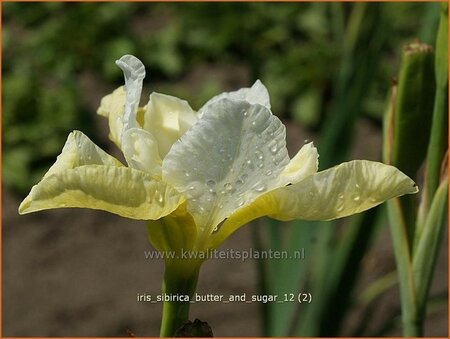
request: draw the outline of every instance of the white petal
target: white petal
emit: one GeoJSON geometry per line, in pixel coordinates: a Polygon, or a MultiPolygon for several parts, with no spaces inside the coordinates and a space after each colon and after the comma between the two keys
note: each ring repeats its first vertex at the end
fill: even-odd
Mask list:
{"type": "Polygon", "coordinates": [[[203,116],[172,148],[163,161],[163,179],[171,184],[188,198],[188,209],[193,215],[199,227],[210,231],[219,223],[236,209],[249,203],[265,192],[279,186],[279,176],[289,160],[285,144],[285,127],[277,117],[271,114],[270,110],[261,105],[251,105],[245,101],[233,101],[224,99],[208,106],[203,116]]]}
{"type": "Polygon", "coordinates": [[[138,109],[142,88],[142,83],[145,76],[145,67],[139,59],[131,55],[125,55],[116,61],[117,66],[121,68],[124,74],[125,80],[126,99],[124,115],[122,119],[123,125],[123,132],[130,128],[139,127],[136,118],[136,113],[138,109]]]}
{"type": "Polygon", "coordinates": [[[218,95],[209,100],[199,111],[202,115],[207,106],[217,102],[222,99],[237,100],[247,101],[251,104],[259,104],[271,109],[269,94],[267,89],[260,80],[257,80],[252,87],[248,88],[243,88],[236,91],[230,92],[225,92],[218,95]]]}
{"type": "Polygon", "coordinates": [[[155,138],[148,132],[140,128],[133,128],[126,131],[123,136],[122,151],[129,166],[136,169],[146,172],[157,178],[161,178],[161,160],[158,151],[158,146],[155,138]]]}
{"type": "Polygon", "coordinates": [[[144,116],[144,124],[143,128],[151,133],[157,141],[160,157],[164,158],[172,146],[197,120],[197,115],[192,109],[186,101],[172,96],[156,93],[152,93],[144,116]]]}

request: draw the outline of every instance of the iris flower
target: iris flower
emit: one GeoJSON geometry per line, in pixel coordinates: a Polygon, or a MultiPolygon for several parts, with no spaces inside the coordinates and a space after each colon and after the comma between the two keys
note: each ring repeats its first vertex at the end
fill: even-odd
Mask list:
{"type": "MultiPolygon", "coordinates": [[[[286,149],[285,126],[271,111],[268,90],[258,79],[252,87],[215,96],[196,112],[185,101],[172,96],[152,92],[146,106],[138,107],[145,73],[144,65],[135,56],[125,55],[115,63],[123,70],[126,84],[102,99],[98,112],[109,120],[110,138],[123,152],[127,167],[98,147],[80,131],[72,132],[56,161],[38,184],[34,186],[19,208],[21,214],[52,208],[73,207],[100,209],[132,219],[148,220],[148,232],[150,241],[158,250],[178,252],[182,249],[198,253],[216,248],[234,231],[256,218],[265,216],[284,221],[295,219],[318,220],[331,220],[364,211],[394,197],[418,192],[418,188],[411,179],[394,167],[371,161],[355,160],[318,172],[318,153],[312,142],[305,144],[291,160],[286,149]]],[[[166,259],[164,290],[178,293],[183,290],[193,293],[202,260],[166,259]]],[[[171,335],[186,315],[186,305],[176,303],[165,305],[161,335],[171,335]]]]}

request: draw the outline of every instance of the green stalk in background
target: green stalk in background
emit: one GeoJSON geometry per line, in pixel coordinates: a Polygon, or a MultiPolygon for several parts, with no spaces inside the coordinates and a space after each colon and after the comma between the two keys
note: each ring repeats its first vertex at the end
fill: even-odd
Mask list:
{"type": "Polygon", "coordinates": [[[448,4],[443,3],[436,43],[436,54],[435,59],[430,46],[418,43],[410,44],[405,48],[397,87],[393,88],[390,106],[385,117],[384,132],[384,158],[386,162],[398,167],[414,179],[426,156],[425,166],[426,170],[422,191],[421,205],[418,209],[416,200],[402,197],[388,201],[388,213],[398,273],[402,310],[403,332],[405,336],[423,336],[423,328],[429,291],[440,243],[447,217],[448,183],[447,168],[442,166],[447,148],[447,99],[448,79],[447,75],[448,27],[448,4]]]}

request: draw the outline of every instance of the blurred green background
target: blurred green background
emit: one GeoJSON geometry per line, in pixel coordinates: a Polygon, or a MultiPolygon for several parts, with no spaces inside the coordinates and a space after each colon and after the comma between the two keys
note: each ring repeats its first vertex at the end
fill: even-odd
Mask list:
{"type": "MultiPolygon", "coordinates": [[[[312,129],[318,129],[333,106],[335,78],[343,69],[342,59],[349,44],[354,44],[358,35],[376,35],[375,39],[363,41],[352,47],[354,55],[377,44],[376,54],[369,56],[372,63],[358,70],[366,76],[360,113],[380,122],[388,83],[396,71],[401,46],[414,38],[433,43],[437,17],[436,5],[420,3],[391,3],[367,5],[364,20],[350,31],[343,32],[354,4],[330,4],[312,3],[290,4],[266,3],[169,3],[56,3],[3,3],[3,136],[3,178],[5,183],[23,194],[40,178],[59,152],[69,132],[77,128],[95,139],[93,112],[101,97],[122,83],[122,74],[113,62],[124,54],[136,54],[147,67],[146,85],[152,90],[175,95],[186,99],[197,109],[211,96],[222,91],[250,85],[259,77],[269,89],[274,113],[283,118],[294,120],[312,129]]],[[[352,61],[350,68],[358,65],[361,61],[352,61]]]]}
{"type": "MultiPolygon", "coordinates": [[[[196,110],[213,95],[251,85],[258,77],[269,89],[273,111],[287,126],[288,148],[292,156],[307,138],[318,144],[321,169],[352,158],[380,160],[382,120],[391,81],[397,75],[403,45],[416,39],[434,45],[440,7],[435,3],[144,3],[2,3],[2,78],[2,178],[7,193],[3,193],[4,289],[4,336],[125,336],[127,327],[139,336],[158,333],[160,309],[134,302],[135,292],[160,291],[161,267],[142,262],[141,248],[147,248],[144,228],[127,228],[130,221],[96,211],[60,210],[18,217],[17,205],[54,162],[70,132],[75,129],[81,130],[105,150],[120,158],[119,152],[108,139],[107,122],[95,113],[101,98],[123,83],[122,73],[113,61],[125,54],[134,54],[144,62],[147,72],[141,104],[145,104],[151,91],[183,97],[196,110]]],[[[299,307],[272,305],[211,305],[194,307],[192,316],[209,321],[217,335],[376,336],[400,336],[400,304],[396,284],[395,265],[383,210],[377,209],[337,223],[295,223],[283,226],[262,220],[239,231],[223,245],[247,250],[249,246],[276,249],[306,248],[309,260],[295,267],[295,263],[213,262],[206,264],[200,277],[199,291],[214,293],[289,293],[300,289],[313,290],[315,300],[311,305],[299,307]]],[[[427,322],[426,335],[447,336],[447,258],[443,248],[429,313],[436,316],[427,322]]]]}

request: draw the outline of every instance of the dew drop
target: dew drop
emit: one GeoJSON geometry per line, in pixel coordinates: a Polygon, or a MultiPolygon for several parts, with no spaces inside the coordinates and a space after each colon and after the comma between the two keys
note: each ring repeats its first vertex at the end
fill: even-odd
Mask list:
{"type": "Polygon", "coordinates": [[[211,187],[216,185],[216,182],[213,180],[208,180],[206,184],[207,184],[207,186],[211,187]]]}
{"type": "Polygon", "coordinates": [[[278,150],[278,148],[276,144],[274,145],[270,148],[271,153],[276,153],[278,150]]]}
{"type": "Polygon", "coordinates": [[[188,192],[187,190],[186,194],[190,199],[197,198],[203,194],[203,185],[199,182],[195,181],[191,183],[191,184],[188,188],[188,192]]]}
{"type": "Polygon", "coordinates": [[[268,172],[267,170],[265,174],[268,176],[272,175],[272,171],[270,170],[268,170],[268,172]]]}
{"type": "Polygon", "coordinates": [[[247,117],[248,115],[248,111],[247,110],[243,110],[242,113],[244,117],[247,117]]]}
{"type": "Polygon", "coordinates": [[[244,182],[240,179],[239,178],[236,182],[236,185],[242,185],[244,182]]]}
{"type": "Polygon", "coordinates": [[[257,165],[259,169],[260,168],[263,168],[264,166],[264,164],[262,162],[257,165]]]}
{"type": "Polygon", "coordinates": [[[263,154],[259,151],[255,151],[255,154],[259,160],[263,160],[264,158],[263,154]]]}
{"type": "Polygon", "coordinates": [[[220,210],[221,209],[223,208],[223,204],[219,204],[218,206],[220,210]]]}
{"type": "Polygon", "coordinates": [[[186,177],[189,177],[190,176],[189,172],[185,171],[184,173],[186,177]]]}
{"type": "Polygon", "coordinates": [[[356,202],[360,200],[360,197],[361,196],[357,195],[353,197],[353,200],[356,202]]]}
{"type": "Polygon", "coordinates": [[[253,162],[249,159],[246,161],[247,165],[251,165],[252,163],[253,162]]]}
{"type": "Polygon", "coordinates": [[[160,191],[159,190],[155,190],[155,195],[156,201],[160,204],[162,204],[164,202],[164,198],[160,191]]]}
{"type": "Polygon", "coordinates": [[[344,208],[344,207],[345,206],[341,205],[337,207],[336,210],[337,212],[341,212],[344,208]]]}
{"type": "Polygon", "coordinates": [[[310,140],[309,139],[305,139],[304,142],[304,144],[306,144],[310,142],[310,140]]]}
{"type": "Polygon", "coordinates": [[[260,182],[256,183],[253,187],[254,190],[258,192],[262,192],[266,190],[266,187],[264,183],[260,182]]]}
{"type": "Polygon", "coordinates": [[[231,183],[226,183],[225,182],[224,187],[226,191],[231,191],[232,189],[233,188],[231,183]]]}
{"type": "Polygon", "coordinates": [[[248,175],[247,174],[243,174],[241,177],[241,179],[244,183],[245,181],[248,177],[248,175]]]}

